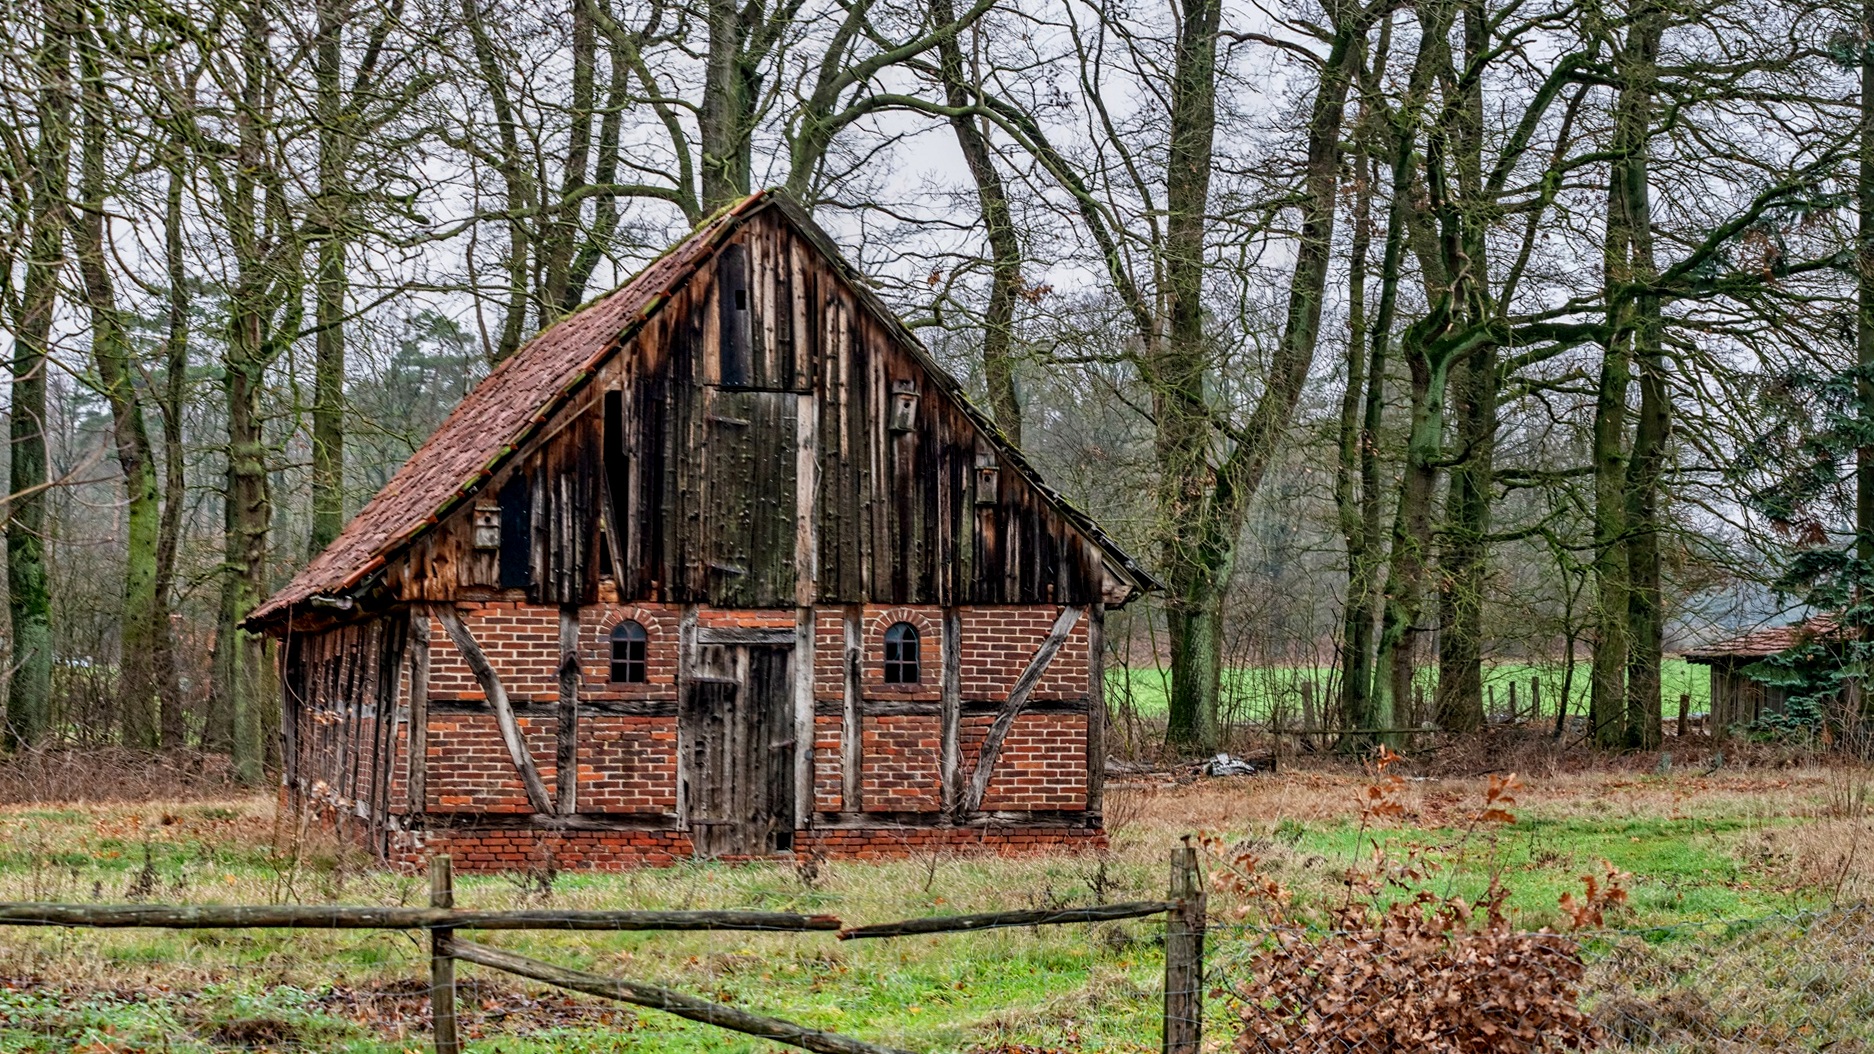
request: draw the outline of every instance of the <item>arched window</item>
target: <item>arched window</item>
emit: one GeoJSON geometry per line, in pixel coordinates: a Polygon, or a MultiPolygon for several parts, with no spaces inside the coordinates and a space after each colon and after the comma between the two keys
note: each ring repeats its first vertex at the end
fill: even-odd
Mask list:
{"type": "Polygon", "coordinates": [[[645,683],[647,679],[646,649],[647,635],[645,628],[636,620],[627,620],[618,624],[610,633],[610,681],[620,683],[645,683]]]}
{"type": "Polygon", "coordinates": [[[919,651],[919,634],[915,627],[905,622],[898,622],[887,628],[884,637],[884,657],[883,670],[885,684],[915,684],[920,682],[919,651]]]}

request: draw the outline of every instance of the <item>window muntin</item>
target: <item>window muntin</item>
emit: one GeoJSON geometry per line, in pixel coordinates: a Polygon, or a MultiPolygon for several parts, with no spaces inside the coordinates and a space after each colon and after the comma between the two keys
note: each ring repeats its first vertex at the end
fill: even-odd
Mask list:
{"type": "Polygon", "coordinates": [[[614,627],[610,635],[610,681],[616,683],[642,684],[647,682],[647,634],[645,628],[636,620],[626,620],[614,627]]]}
{"type": "Polygon", "coordinates": [[[916,628],[907,622],[898,622],[887,628],[884,637],[884,659],[883,666],[884,682],[888,684],[917,684],[921,681],[919,655],[920,636],[916,628]]]}

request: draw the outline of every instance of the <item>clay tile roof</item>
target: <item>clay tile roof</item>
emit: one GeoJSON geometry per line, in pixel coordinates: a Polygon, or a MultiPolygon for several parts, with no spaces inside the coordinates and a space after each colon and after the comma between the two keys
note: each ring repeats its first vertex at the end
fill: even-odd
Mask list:
{"type": "Polygon", "coordinates": [[[317,595],[341,593],[354,587],[384,564],[385,559],[473,492],[533,429],[546,421],[566,396],[712,254],[741,218],[759,206],[764,195],[757,193],[713,218],[618,288],[543,331],[496,367],[465,398],[379,492],[353,517],[333,542],[248,617],[250,623],[266,622],[317,595]]]}
{"type": "Polygon", "coordinates": [[[317,596],[341,595],[358,587],[383,566],[390,557],[477,490],[506,458],[557,411],[590,375],[714,255],[744,219],[772,205],[804,231],[852,281],[855,291],[892,325],[989,437],[1068,519],[1087,534],[1141,593],[1159,584],[1086,516],[1050,488],[963,394],[953,380],[851,270],[827,236],[782,194],[762,190],[719,212],[621,286],[546,329],[495,368],[462,401],[384,486],[349,522],[333,542],[245,620],[250,627],[272,622],[317,596]]]}
{"type": "Polygon", "coordinates": [[[1839,637],[1840,630],[1834,617],[1826,614],[1814,616],[1800,623],[1787,626],[1762,628],[1731,638],[1704,645],[1684,652],[1683,657],[1689,662],[1706,664],[1729,659],[1759,659],[1780,653],[1798,644],[1817,639],[1834,639],[1839,637]]]}

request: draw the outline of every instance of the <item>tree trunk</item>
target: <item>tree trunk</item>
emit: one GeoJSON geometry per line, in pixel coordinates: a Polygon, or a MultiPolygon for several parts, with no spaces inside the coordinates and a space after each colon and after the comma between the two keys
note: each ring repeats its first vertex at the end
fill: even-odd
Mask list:
{"type": "Polygon", "coordinates": [[[1367,533],[1364,513],[1366,442],[1362,404],[1383,388],[1383,379],[1368,380],[1367,292],[1373,174],[1364,153],[1353,158],[1356,184],[1353,210],[1348,285],[1348,335],[1344,365],[1346,374],[1340,409],[1334,498],[1347,561],[1347,582],[1340,650],[1342,679],[1340,712],[1342,727],[1360,727],[1368,706],[1374,626],[1373,609],[1373,550],[1377,532],[1367,533]]]}
{"type": "Polygon", "coordinates": [[[1391,542],[1390,564],[1385,587],[1381,629],[1376,654],[1372,711],[1376,720],[1390,728],[1411,700],[1416,666],[1417,625],[1423,600],[1433,491],[1442,450],[1446,367],[1423,353],[1422,343],[1409,333],[1403,342],[1410,373],[1411,423],[1391,542]]]}
{"type": "Polygon", "coordinates": [[[742,7],[733,0],[706,0],[708,42],[704,68],[704,88],[699,117],[702,203],[705,213],[711,213],[749,194],[752,175],[752,141],[754,110],[760,87],[760,75],[744,53],[747,33],[742,7]]]}
{"type": "MultiPolygon", "coordinates": [[[[1628,743],[1628,726],[1645,727],[1645,714],[1629,715],[1627,674],[1635,643],[1630,636],[1634,622],[1632,530],[1644,526],[1631,520],[1647,504],[1632,495],[1631,466],[1626,436],[1638,309],[1628,284],[1649,279],[1652,269],[1636,255],[1642,247],[1651,256],[1646,154],[1650,128],[1653,54],[1657,48],[1656,17],[1642,11],[1629,30],[1618,57],[1619,85],[1615,106],[1604,250],[1604,278],[1610,314],[1598,386],[1593,428],[1595,515],[1596,640],[1591,674],[1590,723],[1595,744],[1612,749],[1628,743]]],[[[1657,581],[1651,598],[1641,600],[1640,623],[1657,619],[1657,581]]],[[[1637,485],[1650,492],[1656,484],[1657,465],[1647,467],[1637,485]]],[[[1651,641],[1642,641],[1638,667],[1646,670],[1651,641]]],[[[1653,684],[1653,724],[1657,723],[1657,684],[1653,684]]],[[[1657,578],[1656,541],[1650,563],[1657,578]]],[[[1645,566],[1650,558],[1642,551],[1640,562],[1645,566]]],[[[1656,678],[1657,659],[1649,660],[1656,678]]],[[[1663,443],[1663,433],[1649,437],[1663,443]]]]}
{"type": "Polygon", "coordinates": [[[596,29],[587,2],[571,0],[571,113],[560,192],[543,227],[540,251],[543,290],[537,300],[538,328],[543,329],[580,302],[572,289],[573,257],[582,206],[580,193],[586,186],[592,151],[592,136],[595,101],[596,29]]]}
{"type": "Polygon", "coordinates": [[[1163,269],[1169,318],[1168,337],[1149,366],[1158,426],[1159,514],[1166,536],[1162,549],[1171,590],[1169,618],[1182,631],[1174,631],[1168,742],[1208,748],[1207,729],[1214,736],[1220,684],[1222,606],[1234,568],[1235,547],[1249,504],[1281,444],[1313,362],[1329,268],[1341,164],[1341,132],[1357,49],[1377,8],[1362,9],[1359,17],[1337,17],[1338,29],[1310,112],[1301,225],[1283,330],[1262,393],[1233,450],[1219,469],[1209,469],[1212,439],[1202,379],[1209,352],[1201,305],[1204,236],[1215,123],[1215,50],[1220,3],[1202,0],[1186,9],[1173,85],[1170,147],[1167,160],[1166,241],[1163,269]]]}
{"type": "MultiPolygon", "coordinates": [[[[1640,400],[1631,458],[1627,469],[1625,506],[1628,567],[1625,741],[1630,748],[1655,749],[1661,742],[1661,665],[1663,646],[1663,608],[1659,543],[1659,493],[1670,423],[1660,298],[1649,292],[1633,300],[1631,329],[1640,400]]],[[[1645,9],[1630,30],[1630,58],[1623,71],[1634,96],[1630,148],[1623,161],[1622,204],[1630,280],[1645,282],[1657,276],[1650,208],[1650,124],[1656,58],[1662,32],[1658,14],[1645,9]]]]}
{"type": "MultiPolygon", "coordinates": [[[[1166,527],[1162,554],[1172,592],[1168,613],[1172,653],[1167,742],[1208,752],[1217,746],[1216,714],[1221,675],[1220,608],[1225,590],[1219,565],[1216,510],[1212,505],[1211,428],[1203,381],[1211,357],[1204,330],[1203,291],[1209,189],[1215,129],[1215,57],[1221,0],[1196,0],[1186,7],[1177,47],[1171,94],[1166,187],[1166,229],[1163,269],[1168,321],[1166,336],[1151,366],[1157,433],[1156,452],[1160,475],[1158,502],[1160,520],[1166,527]]],[[[1232,539],[1221,539],[1225,563],[1232,539]]]]}
{"type": "Polygon", "coordinates": [[[167,614],[156,593],[160,500],[154,454],[137,385],[130,338],[117,304],[108,262],[106,136],[112,124],[96,27],[83,34],[80,47],[82,126],[80,141],[80,215],[76,228],[76,252],[91,324],[91,349],[99,385],[111,411],[115,452],[124,477],[126,520],[117,710],[124,745],[150,750],[159,745],[159,681],[156,661],[160,640],[168,635],[167,614]]]}
{"type": "Polygon", "coordinates": [[[11,361],[10,448],[10,490],[5,511],[13,672],[9,684],[5,747],[32,746],[46,739],[50,727],[53,655],[50,627],[50,599],[45,543],[48,473],[45,425],[49,342],[63,257],[70,147],[72,13],[61,0],[48,0],[45,7],[44,34],[35,62],[39,95],[35,106],[39,138],[27,178],[30,194],[30,234],[19,316],[11,361]]]}
{"type": "Polygon", "coordinates": [[[1440,569],[1439,679],[1435,698],[1438,726],[1451,732],[1477,731],[1484,722],[1481,668],[1483,652],[1483,602],[1486,585],[1498,373],[1496,346],[1491,342],[1477,352],[1463,366],[1452,387],[1459,401],[1457,428],[1459,450],[1451,474],[1440,569]]]}
{"type": "Polygon", "coordinates": [[[318,0],[316,37],[312,64],[316,91],[319,189],[316,200],[320,233],[315,284],[315,365],[310,478],[312,521],[309,550],[315,556],[336,538],[343,524],[345,375],[346,371],[345,306],[348,290],[346,270],[350,196],[346,175],[349,151],[340,78],[346,4],[343,0],[318,0]]]}
{"type": "MultiPolygon", "coordinates": [[[[1863,51],[1860,66],[1856,255],[1857,268],[1856,381],[1856,410],[1863,440],[1856,448],[1856,483],[1855,552],[1859,584],[1874,581],[1874,46],[1874,0],[1865,0],[1862,12],[1863,51]]],[[[1874,620],[1869,619],[1866,608],[1869,601],[1864,585],[1856,589],[1855,604],[1860,616],[1856,637],[1864,643],[1874,640],[1874,620]]],[[[1864,686],[1860,692],[1864,707],[1869,696],[1864,686]]]]}
{"type": "MultiPolygon", "coordinates": [[[[1017,449],[1022,445],[1022,417],[1017,393],[1012,327],[1016,295],[1020,282],[1021,252],[1002,178],[995,167],[988,140],[973,116],[955,112],[948,118],[974,181],[992,255],[991,286],[983,324],[982,362],[990,405],[997,426],[1017,449]]],[[[949,107],[960,110],[971,105],[975,94],[966,78],[962,51],[956,35],[945,35],[938,44],[939,67],[949,107]]],[[[942,26],[956,20],[951,0],[933,0],[931,22],[942,26]]]]}
{"type": "Polygon", "coordinates": [[[180,143],[174,143],[167,161],[164,262],[168,288],[166,299],[165,372],[161,397],[164,476],[162,513],[158,533],[154,590],[163,620],[163,631],[156,640],[155,668],[162,699],[161,746],[169,751],[184,746],[186,729],[175,638],[170,624],[176,567],[187,500],[183,416],[189,366],[188,345],[188,315],[190,303],[183,249],[183,194],[185,150],[180,143]]]}
{"type": "MultiPolygon", "coordinates": [[[[1452,457],[1440,566],[1439,678],[1435,697],[1438,726],[1453,732],[1475,731],[1484,724],[1482,665],[1484,643],[1483,604],[1487,583],[1499,374],[1497,343],[1487,338],[1457,365],[1452,391],[1457,401],[1456,450],[1452,457]]],[[[1455,280],[1456,311],[1466,327],[1486,327],[1494,314],[1487,289],[1490,281],[1485,233],[1487,203],[1482,160],[1484,113],[1481,78],[1468,78],[1458,102],[1448,108],[1448,128],[1456,166],[1457,200],[1442,211],[1446,245],[1461,244],[1463,256],[1445,261],[1455,280]]],[[[1481,68],[1490,45],[1489,16],[1481,0],[1468,0],[1463,5],[1464,67],[1481,68]]]]}
{"type": "Polygon", "coordinates": [[[242,13],[242,84],[236,119],[238,133],[232,200],[227,220],[230,247],[237,269],[229,307],[229,331],[223,363],[227,445],[224,503],[225,529],[224,563],[214,656],[214,686],[210,746],[228,748],[237,780],[255,786],[262,780],[266,753],[266,733],[275,704],[267,638],[244,630],[240,622],[266,596],[268,540],[271,512],[261,400],[267,367],[276,352],[271,305],[284,302],[289,314],[279,327],[287,341],[296,335],[298,290],[277,288],[287,283],[277,269],[285,254],[267,249],[294,232],[270,228],[269,212],[281,206],[261,199],[269,26],[263,0],[251,0],[242,13]]]}

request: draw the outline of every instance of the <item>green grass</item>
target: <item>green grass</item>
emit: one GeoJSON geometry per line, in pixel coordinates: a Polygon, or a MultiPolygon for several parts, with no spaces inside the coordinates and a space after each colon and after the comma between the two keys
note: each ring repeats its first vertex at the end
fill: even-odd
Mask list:
{"type": "MultiPolygon", "coordinates": [[[[1692,775],[1571,777],[1532,786],[1510,826],[1469,830],[1478,784],[1409,783],[1410,819],[1363,829],[1355,813],[1365,779],[1350,774],[1298,772],[1287,776],[1109,793],[1109,814],[1121,823],[1106,861],[1061,855],[1010,859],[939,857],[887,863],[826,862],[813,874],[782,865],[687,864],[658,871],[560,874],[545,884],[501,876],[459,875],[458,903],[471,907],[744,908],[838,914],[849,921],[1161,897],[1166,850],[1202,816],[1224,843],[1253,846],[1262,874],[1293,890],[1295,909],[1323,915],[1346,894],[1338,879],[1348,866],[1370,867],[1376,839],[1390,861],[1421,860],[1427,872],[1406,886],[1476,899],[1494,873],[1507,876],[1516,920],[1529,927],[1559,922],[1557,900],[1608,861],[1627,873],[1632,906],[1615,923],[1644,928],[1763,916],[1819,904],[1812,889],[1767,870],[1755,846],[1814,813],[1826,783],[1779,774],[1741,787],[1692,775]]],[[[1148,921],[849,942],[825,934],[655,933],[488,933],[476,938],[567,966],[660,983],[809,1025],[930,1054],[956,1054],[1008,1042],[1069,1051],[1146,1052],[1158,1049],[1160,922],[1148,921]]],[[[399,932],[0,929],[0,1052],[295,1049],[377,1054],[427,1049],[420,988],[427,966],[425,945],[399,932]],[[364,1004],[359,993],[402,993],[364,1004]]],[[[148,871],[156,901],[422,904],[425,884],[307,846],[295,857],[260,798],[221,804],[0,810],[0,900],[120,901],[148,871]]],[[[484,986],[462,1004],[473,1054],[641,1052],[767,1054],[776,1047],[670,1017],[561,996],[464,964],[462,978],[484,986]]],[[[1240,927],[1228,895],[1213,900],[1215,962],[1246,961],[1255,933],[1240,927]]],[[[1215,1035],[1227,1036],[1227,1010],[1218,1004],[1215,1035]]]]}
{"type": "MultiPolygon", "coordinates": [[[[1277,703],[1292,720],[1301,714],[1302,684],[1313,681],[1318,702],[1327,700],[1330,687],[1337,682],[1338,672],[1327,667],[1273,666],[1224,670],[1222,699],[1226,711],[1239,721],[1267,721],[1277,703]]],[[[1493,698],[1497,711],[1508,711],[1511,686],[1515,686],[1519,713],[1529,712],[1531,679],[1540,682],[1541,712],[1553,718],[1566,679],[1569,683],[1570,714],[1586,714],[1589,666],[1579,661],[1570,680],[1562,664],[1496,663],[1483,667],[1487,710],[1493,698]]],[[[1139,667],[1112,671],[1109,676],[1108,700],[1116,705],[1127,700],[1141,717],[1164,716],[1169,685],[1169,669],[1158,667],[1139,667]]],[[[1676,718],[1681,694],[1690,695],[1690,714],[1709,713],[1709,677],[1705,668],[1674,657],[1662,662],[1661,710],[1668,719],[1676,718]]],[[[1425,667],[1417,682],[1429,697],[1438,679],[1436,667],[1425,667]]]]}

